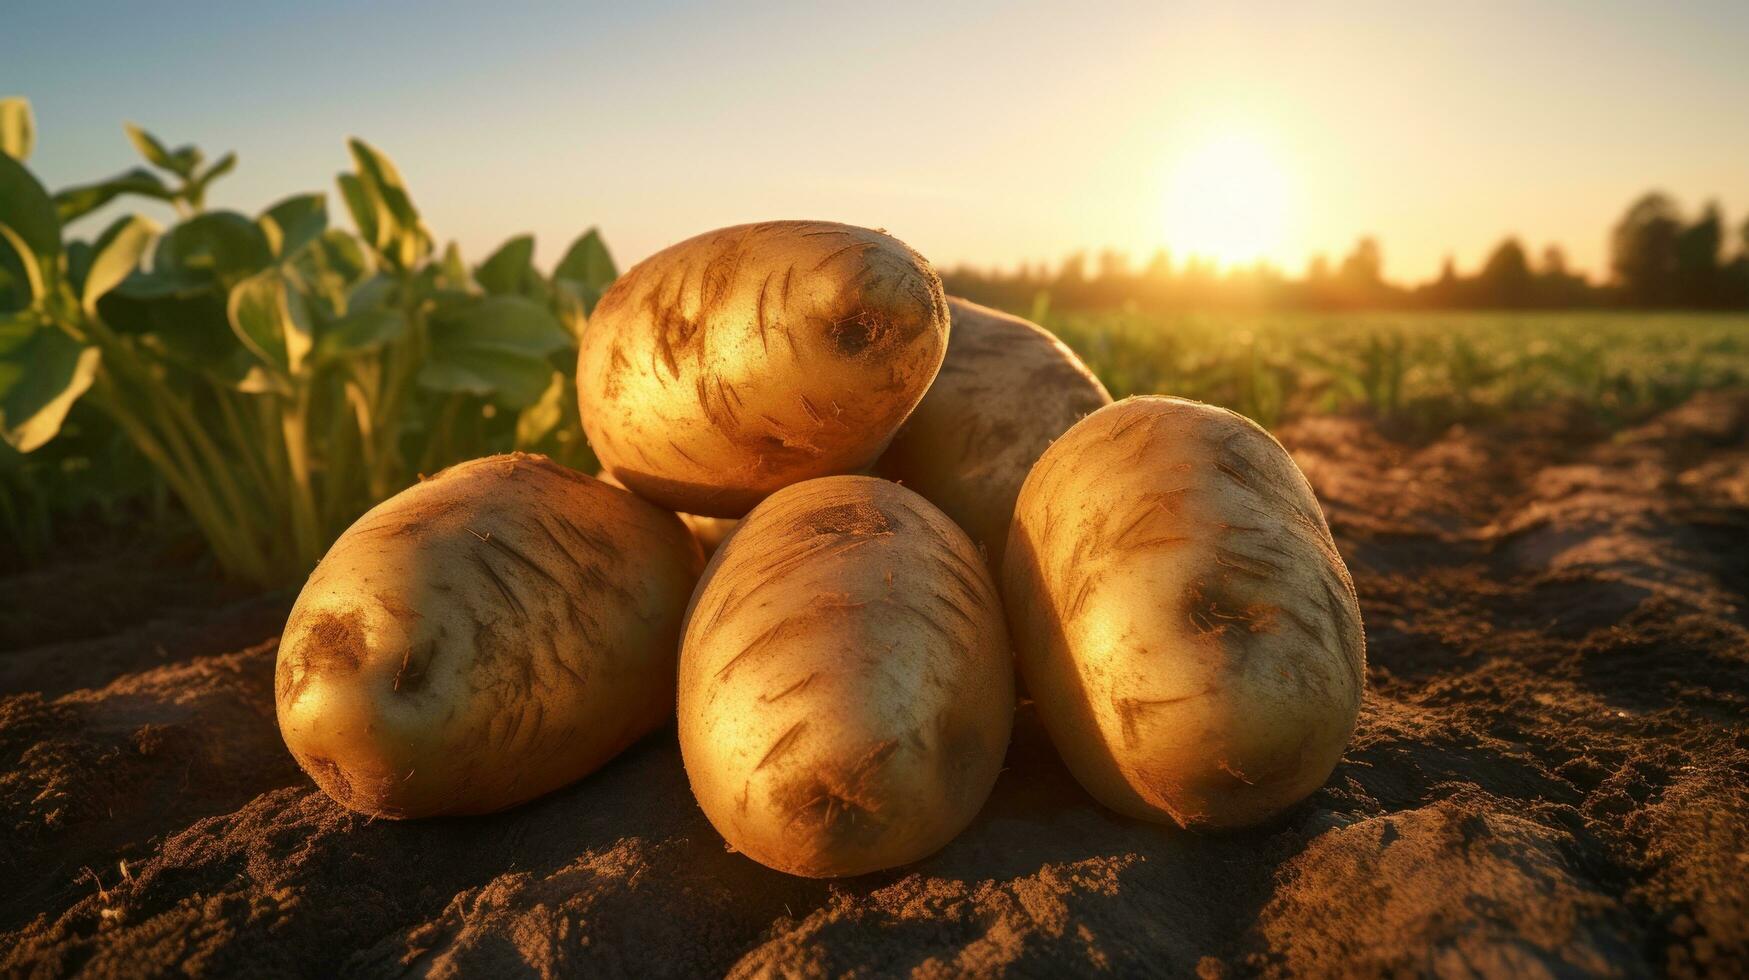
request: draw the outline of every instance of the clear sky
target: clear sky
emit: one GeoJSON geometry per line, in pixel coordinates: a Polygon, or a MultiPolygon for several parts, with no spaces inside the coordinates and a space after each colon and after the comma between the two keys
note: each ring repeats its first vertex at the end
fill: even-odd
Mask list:
{"type": "Polygon", "coordinates": [[[1717,196],[1734,230],[1749,205],[1749,2],[1202,3],[1039,2],[727,3],[174,2],[9,0],[0,16],[0,92],[31,98],[41,134],[32,166],[52,187],[102,177],[134,163],[121,123],[135,120],[169,142],[239,151],[239,170],[215,190],[215,204],[254,210],[291,191],[327,189],[346,162],[344,137],[359,134],[394,157],[437,236],[458,239],[473,260],[514,232],[534,231],[546,263],[584,226],[599,225],[623,264],[702,229],[767,217],[822,217],[890,229],[940,264],[1006,265],[1108,247],[1270,261],[1297,273],[1314,251],[1337,257],[1363,232],[1379,236],[1391,278],[1429,278],[1447,253],[1471,269],[1504,234],[1519,233],[1533,250],[1557,241],[1584,270],[1604,264],[1607,228],[1640,191],[1662,187],[1690,207],[1717,196]]]}

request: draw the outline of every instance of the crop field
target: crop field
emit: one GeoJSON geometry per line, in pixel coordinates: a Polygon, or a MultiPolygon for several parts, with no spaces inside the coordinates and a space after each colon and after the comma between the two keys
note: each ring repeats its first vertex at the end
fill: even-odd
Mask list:
{"type": "Polygon", "coordinates": [[[1115,396],[1168,393],[1220,404],[1272,426],[1294,418],[1330,413],[1366,415],[1406,433],[1427,436],[1450,424],[1502,419],[1515,411],[1551,407],[1583,408],[1608,427],[1631,424],[1702,391],[1749,384],[1749,314],[1597,312],[1383,312],[1149,315],[1129,313],[1054,312],[1042,303],[1032,314],[1080,354],[1115,396]]]}

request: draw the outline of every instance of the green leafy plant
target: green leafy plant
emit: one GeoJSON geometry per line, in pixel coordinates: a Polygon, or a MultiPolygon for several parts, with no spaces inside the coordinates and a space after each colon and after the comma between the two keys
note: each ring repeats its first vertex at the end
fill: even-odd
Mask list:
{"type": "Polygon", "coordinates": [[[533,239],[516,237],[470,271],[452,243],[440,255],[394,163],[360,139],[349,141],[353,170],[338,176],[339,191],[358,233],[331,227],[324,194],[290,196],[255,216],[204,207],[209,184],[235,166],[232,153],[209,166],[192,145],[172,150],[136,126],[128,134],[156,172],[144,168],[50,195],[23,164],[35,128],[14,100],[0,122],[0,334],[0,433],[18,452],[31,453],[56,438],[75,403],[89,403],[108,417],[155,469],[200,529],[226,572],[264,586],[296,582],[362,509],[450,462],[512,447],[541,450],[580,467],[590,462],[575,424],[573,371],[577,330],[615,274],[612,258],[594,230],[577,239],[549,278],[532,266],[533,239]],[[138,215],[117,218],[91,243],[63,240],[64,224],[126,194],[168,201],[183,217],[167,230],[138,215]]]}
{"type": "Polygon", "coordinates": [[[1607,425],[1629,425],[1706,389],[1741,387],[1749,377],[1749,318],[1739,314],[1649,314],[1602,311],[1567,313],[1396,312],[1160,314],[1062,311],[1042,301],[1033,305],[1042,322],[1079,353],[1114,395],[1171,393],[1223,405],[1272,425],[1312,414],[1358,411],[1406,435],[1428,435],[1453,424],[1486,422],[1510,412],[1578,407],[1607,425]]]}

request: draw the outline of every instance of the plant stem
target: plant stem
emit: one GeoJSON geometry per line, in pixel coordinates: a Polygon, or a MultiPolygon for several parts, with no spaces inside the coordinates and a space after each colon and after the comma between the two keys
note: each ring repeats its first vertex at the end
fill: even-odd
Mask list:
{"type": "MultiPolygon", "coordinates": [[[[324,492],[320,516],[323,539],[328,540],[343,530],[343,521],[350,517],[354,499],[354,465],[359,454],[357,434],[343,391],[340,400],[327,396],[322,402],[331,407],[328,422],[327,458],[328,466],[323,485],[324,492]]],[[[330,385],[344,386],[344,380],[328,378],[330,385]]]]}
{"type": "Polygon", "coordinates": [[[429,435],[419,468],[422,473],[431,473],[442,467],[449,458],[454,428],[461,405],[462,396],[450,395],[445,398],[436,423],[429,435]]]}
{"type": "Polygon", "coordinates": [[[311,482],[307,438],[307,418],[310,401],[310,386],[307,381],[298,385],[290,411],[281,414],[282,431],[291,473],[293,531],[295,543],[295,562],[298,570],[306,570],[321,558],[323,545],[318,528],[314,498],[311,482]]]}
{"type": "Polygon", "coordinates": [[[91,390],[94,405],[115,421],[145,458],[157,469],[170,489],[183,503],[212,546],[221,567],[235,575],[258,582],[265,580],[265,571],[254,550],[236,539],[235,529],[207,491],[166,448],[145,422],[134,413],[131,399],[118,389],[116,380],[106,368],[99,370],[91,390]]]}
{"type": "Polygon", "coordinates": [[[139,362],[136,351],[97,317],[86,317],[78,326],[104,353],[98,375],[104,394],[101,404],[163,474],[212,543],[222,566],[235,575],[262,584],[274,584],[256,534],[271,533],[231,479],[230,462],[215,446],[187,403],[159,378],[139,362]]]}
{"type": "Polygon", "coordinates": [[[271,472],[258,442],[246,432],[234,392],[219,390],[214,393],[227,429],[232,447],[243,458],[262,500],[273,499],[267,495],[280,484],[271,472]]]}
{"type": "Polygon", "coordinates": [[[348,380],[347,394],[357,416],[366,476],[365,482],[370,500],[382,500],[400,489],[406,478],[401,438],[406,405],[424,354],[427,328],[416,273],[404,269],[398,275],[398,301],[408,326],[402,339],[383,348],[373,376],[357,375],[348,380]]]}
{"type": "Polygon", "coordinates": [[[272,510],[265,503],[265,497],[252,498],[243,492],[233,475],[232,461],[214,442],[186,399],[156,377],[150,377],[158,398],[169,407],[172,417],[183,426],[194,449],[202,458],[208,473],[219,494],[227,501],[238,518],[247,520],[253,516],[254,530],[265,530],[262,524],[272,524],[272,510]]]}
{"type": "Polygon", "coordinates": [[[232,516],[244,521],[253,509],[231,477],[230,461],[216,447],[186,401],[161,379],[140,364],[134,350],[97,318],[91,317],[83,323],[89,335],[105,349],[105,368],[125,371],[131,382],[139,388],[143,401],[158,409],[165,420],[166,434],[173,437],[172,449],[178,444],[193,447],[186,460],[192,475],[201,473],[202,467],[195,461],[205,462],[205,476],[232,511],[232,516]],[[186,440],[177,429],[178,421],[187,434],[186,440]],[[166,418],[162,413],[167,406],[170,412],[166,418]]]}
{"type": "Polygon", "coordinates": [[[370,500],[384,499],[387,495],[378,478],[380,452],[370,402],[365,388],[354,379],[349,378],[344,381],[346,400],[354,415],[359,435],[359,449],[366,486],[366,493],[370,500]]]}

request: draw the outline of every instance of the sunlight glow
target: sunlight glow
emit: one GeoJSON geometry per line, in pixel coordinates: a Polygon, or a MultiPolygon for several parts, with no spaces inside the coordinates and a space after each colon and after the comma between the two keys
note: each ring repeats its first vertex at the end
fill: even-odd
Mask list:
{"type": "Polygon", "coordinates": [[[1168,173],[1163,214],[1162,237],[1168,248],[1184,256],[1200,256],[1230,268],[1275,257],[1285,244],[1290,193],[1287,177],[1267,145],[1246,135],[1225,135],[1199,144],[1177,160],[1168,173]]]}

